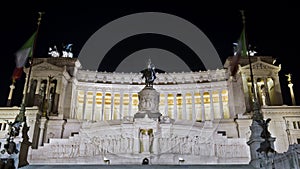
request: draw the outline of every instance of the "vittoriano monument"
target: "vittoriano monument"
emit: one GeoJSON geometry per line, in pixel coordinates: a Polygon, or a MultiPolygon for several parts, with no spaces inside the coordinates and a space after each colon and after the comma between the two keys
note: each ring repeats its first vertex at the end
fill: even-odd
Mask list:
{"type": "Polygon", "coordinates": [[[145,78],[145,85],[146,85],[138,94],[139,102],[138,107],[138,111],[134,116],[134,118],[143,118],[147,115],[150,118],[159,119],[159,118],[161,115],[161,113],[159,113],[159,103],[160,97],[159,99],[160,94],[153,88],[153,85],[154,81],[156,78],[155,66],[152,64],[150,59],[149,58],[147,68],[142,71],[143,73],[142,79],[143,78],[145,78]]]}
{"type": "MultiPolygon", "coordinates": [[[[73,76],[84,82],[90,77],[95,81],[95,92],[90,95],[88,91],[92,89],[84,85],[78,88],[72,88],[76,95],[74,102],[72,114],[67,122],[62,120],[50,113],[49,120],[40,122],[41,127],[52,124],[40,130],[41,139],[36,138],[37,149],[30,150],[29,163],[36,164],[105,164],[116,165],[137,164],[162,165],[167,164],[171,165],[182,164],[212,164],[229,163],[234,160],[244,164],[249,163],[249,147],[246,142],[245,138],[227,138],[233,135],[231,128],[224,134],[216,133],[229,123],[219,124],[221,118],[229,118],[229,112],[226,108],[226,104],[220,105],[221,99],[217,99],[217,103],[208,102],[216,99],[212,99],[202,91],[208,87],[226,87],[224,70],[192,73],[159,73],[150,59],[142,72],[130,73],[108,73],[96,72],[96,78],[102,77],[96,81],[94,76],[84,76],[92,73],[80,69],[80,63],[76,61],[73,76]],[[217,78],[218,80],[208,83],[207,78],[217,78]],[[63,125],[65,130],[56,130],[63,125]],[[192,78],[200,82],[191,81],[192,78]],[[215,106],[215,110],[208,107],[215,106]],[[125,80],[131,80],[128,84],[125,80]],[[103,89],[100,94],[99,89],[103,89]],[[82,109],[78,110],[81,105],[82,109]]],[[[33,71],[39,71],[51,66],[58,72],[62,71],[59,66],[53,66],[48,63],[38,62],[33,71]]],[[[73,58],[48,58],[59,65],[62,60],[73,62],[73,58]]],[[[210,95],[219,98],[221,93],[210,95]]],[[[57,85],[61,84],[57,79],[57,85]]]]}

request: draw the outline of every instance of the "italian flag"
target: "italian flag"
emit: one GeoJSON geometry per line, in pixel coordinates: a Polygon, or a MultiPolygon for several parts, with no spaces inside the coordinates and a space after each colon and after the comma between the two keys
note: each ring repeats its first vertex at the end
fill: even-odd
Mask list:
{"type": "Polygon", "coordinates": [[[36,32],[35,31],[32,35],[19,50],[15,53],[16,57],[15,61],[16,63],[16,67],[13,73],[13,77],[12,75],[13,81],[14,81],[20,78],[23,72],[23,68],[26,62],[28,57],[32,57],[32,51],[35,38],[36,34],[36,32]]]}
{"type": "Polygon", "coordinates": [[[239,39],[238,42],[236,49],[235,54],[232,58],[230,69],[231,69],[231,76],[233,76],[237,73],[238,69],[238,67],[239,61],[241,57],[247,57],[247,46],[246,42],[245,27],[244,27],[241,34],[239,39]]]}

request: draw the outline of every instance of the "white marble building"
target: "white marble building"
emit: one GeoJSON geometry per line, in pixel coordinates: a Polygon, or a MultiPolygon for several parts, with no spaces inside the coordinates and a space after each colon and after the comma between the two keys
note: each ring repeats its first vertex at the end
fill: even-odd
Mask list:
{"type": "MultiPolygon", "coordinates": [[[[27,92],[27,122],[30,127],[29,136],[32,145],[28,153],[29,164],[140,164],[146,157],[150,164],[247,164],[251,161],[249,142],[251,133],[250,128],[252,121],[252,97],[249,66],[247,59],[241,60],[238,74],[234,77],[229,77],[228,69],[231,57],[225,62],[224,69],[194,72],[168,73],[158,73],[153,86],[159,99],[155,101],[157,107],[156,112],[162,115],[158,118],[149,117],[137,118],[136,114],[141,111],[139,94],[145,86],[141,73],[114,73],[83,70],[78,58],[35,58],[27,92]]],[[[275,139],[274,148],[278,153],[285,153],[291,144],[300,143],[300,107],[283,105],[278,73],[281,68],[272,64],[274,58],[266,56],[254,56],[252,60],[255,90],[264,118],[271,118],[269,129],[275,139]]],[[[5,120],[13,121],[20,108],[16,107],[2,107],[0,111],[0,120],[1,138],[5,138],[7,128],[5,120]]]]}

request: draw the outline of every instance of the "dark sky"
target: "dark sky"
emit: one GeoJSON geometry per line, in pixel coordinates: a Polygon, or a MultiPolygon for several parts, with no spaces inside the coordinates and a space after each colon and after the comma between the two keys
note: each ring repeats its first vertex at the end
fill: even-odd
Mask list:
{"type": "MultiPolygon", "coordinates": [[[[291,101],[285,75],[291,72],[294,85],[294,90],[297,104],[300,104],[300,74],[297,70],[299,57],[299,28],[298,24],[300,11],[296,4],[288,1],[277,3],[271,1],[267,2],[253,1],[228,1],[220,3],[219,1],[176,1],[164,0],[124,1],[87,1],[53,1],[49,2],[43,1],[22,1],[24,2],[11,1],[6,5],[1,6],[0,20],[1,24],[0,28],[1,38],[1,63],[0,102],[0,106],[5,106],[7,99],[11,82],[11,77],[15,64],[15,58],[14,53],[18,50],[37,28],[38,11],[46,12],[41,21],[34,57],[47,57],[48,47],[53,45],[62,46],[62,44],[73,43],[73,52],[75,57],[79,54],[80,50],[91,35],[104,25],[122,16],[139,12],[163,12],[175,15],[183,18],[194,24],[205,33],[216,49],[223,63],[227,57],[232,55],[233,47],[232,43],[237,41],[241,32],[242,26],[240,9],[245,10],[246,20],[246,30],[248,41],[251,45],[256,47],[257,55],[265,55],[272,56],[277,59],[277,64],[282,64],[282,69],[280,73],[284,102],[286,104],[291,105],[291,101]]],[[[14,104],[19,105],[22,89],[24,82],[24,76],[17,82],[14,97],[14,104]]],[[[118,54],[128,55],[128,51],[121,49],[118,54]]],[[[128,46],[134,46],[136,42],[133,39],[128,46]]],[[[118,51],[118,47],[115,47],[112,53],[118,51]]],[[[151,41],[149,41],[144,46],[151,45],[151,41]]],[[[162,36],[160,40],[165,40],[162,36]]],[[[171,43],[172,46],[177,43],[171,43]]]]}

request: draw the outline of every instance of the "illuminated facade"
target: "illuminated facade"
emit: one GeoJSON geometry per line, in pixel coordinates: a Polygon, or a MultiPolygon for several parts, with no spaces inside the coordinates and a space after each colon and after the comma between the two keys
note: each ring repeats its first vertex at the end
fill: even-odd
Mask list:
{"type": "MultiPolygon", "coordinates": [[[[229,76],[228,69],[230,61],[230,56],[224,65],[225,69],[194,72],[168,73],[157,73],[153,88],[159,93],[158,109],[162,116],[159,120],[148,118],[133,118],[139,110],[139,93],[145,86],[141,73],[102,72],[83,70],[78,59],[74,58],[36,58],[33,65],[31,77],[27,93],[27,118],[30,129],[29,136],[32,142],[32,148],[29,152],[28,159],[31,164],[53,164],[57,163],[68,164],[80,163],[85,164],[105,164],[107,158],[111,164],[140,164],[143,158],[148,158],[151,164],[177,164],[183,157],[186,164],[248,164],[250,160],[250,149],[247,143],[251,133],[249,127],[252,121],[251,116],[253,94],[251,90],[250,72],[247,60],[241,60],[238,74],[234,78],[229,76]],[[155,138],[149,145],[145,147],[144,137],[155,138]]],[[[289,144],[298,143],[300,137],[299,125],[300,117],[300,107],[283,105],[278,73],[281,67],[272,64],[272,57],[260,56],[254,56],[252,65],[254,77],[255,90],[264,118],[271,118],[270,129],[272,136],[276,138],[274,145],[275,150],[280,153],[287,151],[289,144]]],[[[18,108],[1,108],[1,118],[12,121],[18,112],[18,108]]],[[[1,132],[2,138],[6,137],[5,132],[1,132]]]]}

